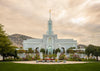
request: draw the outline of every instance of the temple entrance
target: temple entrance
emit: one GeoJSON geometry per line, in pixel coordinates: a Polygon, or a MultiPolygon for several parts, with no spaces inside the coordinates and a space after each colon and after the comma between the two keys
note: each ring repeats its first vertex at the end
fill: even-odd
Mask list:
{"type": "Polygon", "coordinates": [[[48,55],[53,54],[52,49],[52,47],[50,45],[48,48],[48,55]]]}

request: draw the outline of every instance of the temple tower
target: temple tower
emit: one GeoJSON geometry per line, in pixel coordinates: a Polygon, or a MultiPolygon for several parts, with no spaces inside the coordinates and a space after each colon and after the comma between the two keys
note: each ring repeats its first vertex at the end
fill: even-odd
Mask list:
{"type": "Polygon", "coordinates": [[[48,27],[47,35],[48,34],[49,35],[53,35],[52,26],[51,14],[51,9],[49,12],[50,17],[49,15],[48,27]]]}

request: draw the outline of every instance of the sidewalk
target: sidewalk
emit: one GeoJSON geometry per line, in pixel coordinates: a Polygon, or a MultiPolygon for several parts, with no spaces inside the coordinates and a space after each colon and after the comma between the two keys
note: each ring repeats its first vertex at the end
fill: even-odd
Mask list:
{"type": "Polygon", "coordinates": [[[54,62],[48,62],[50,63],[44,62],[45,63],[41,62],[36,63],[36,61],[14,61],[14,63],[18,63],[31,64],[72,64],[85,63],[89,63],[87,62],[75,61],[66,61],[66,63],[62,62],[56,63],[58,62],[52,63],[54,62]]]}

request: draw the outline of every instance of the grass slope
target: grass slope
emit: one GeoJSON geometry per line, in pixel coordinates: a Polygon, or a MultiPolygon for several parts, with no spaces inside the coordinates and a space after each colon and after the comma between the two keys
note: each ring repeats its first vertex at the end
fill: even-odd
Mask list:
{"type": "Polygon", "coordinates": [[[10,63],[0,63],[0,71],[100,71],[100,63],[94,63],[80,64],[70,64],[56,65],[46,65],[32,64],[24,64],[10,63]]]}

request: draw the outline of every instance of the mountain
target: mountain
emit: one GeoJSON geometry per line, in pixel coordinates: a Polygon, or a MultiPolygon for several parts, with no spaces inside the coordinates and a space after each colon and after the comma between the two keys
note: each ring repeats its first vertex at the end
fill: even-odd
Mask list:
{"type": "Polygon", "coordinates": [[[35,39],[33,38],[25,35],[17,34],[12,34],[14,35],[10,35],[8,36],[11,41],[12,42],[14,46],[21,47],[22,47],[22,44],[23,40],[30,39],[35,39]]]}
{"type": "MultiPolygon", "coordinates": [[[[22,44],[23,40],[30,39],[34,39],[36,38],[32,38],[32,37],[20,34],[13,34],[8,36],[9,38],[12,42],[14,46],[20,47],[24,46],[22,44]]],[[[85,48],[87,46],[83,44],[78,44],[77,47],[80,48],[85,48]]]]}
{"type": "Polygon", "coordinates": [[[77,47],[80,48],[86,48],[87,46],[83,44],[78,44],[77,47]]]}

